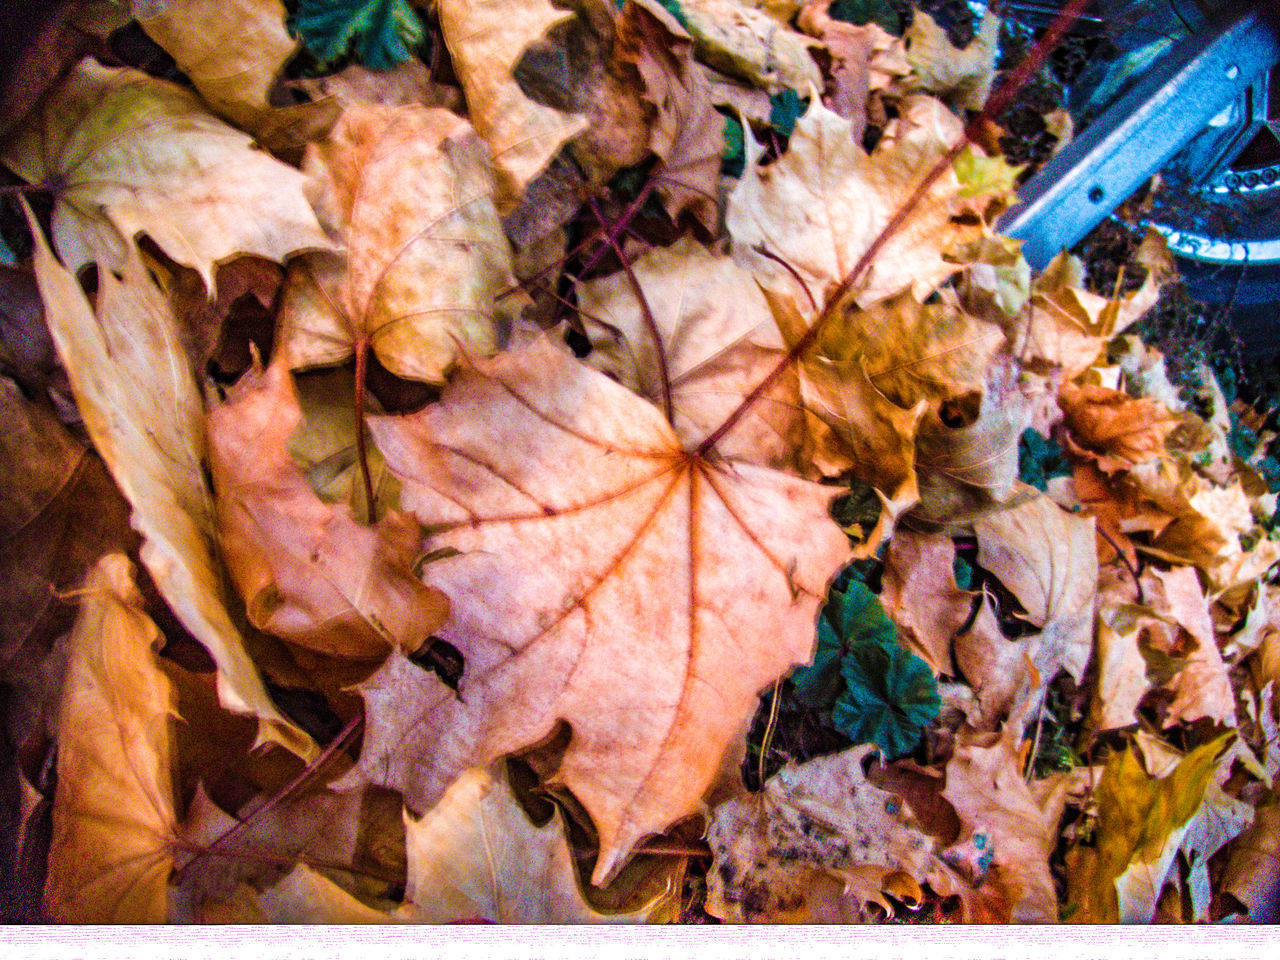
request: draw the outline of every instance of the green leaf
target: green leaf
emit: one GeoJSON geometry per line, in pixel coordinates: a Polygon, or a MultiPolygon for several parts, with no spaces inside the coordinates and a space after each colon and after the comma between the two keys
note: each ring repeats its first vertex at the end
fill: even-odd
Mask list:
{"type": "Polygon", "coordinates": [[[1019,479],[1028,484],[1046,492],[1048,480],[1060,476],[1070,476],[1072,472],[1071,466],[1062,447],[1051,439],[1046,439],[1033,429],[1026,429],[1019,438],[1019,479]]]}
{"type": "Polygon", "coordinates": [[[900,36],[905,28],[900,7],[890,0],[833,0],[828,10],[829,15],[834,19],[859,25],[873,22],[889,32],[900,36]]]}
{"type": "Polygon", "coordinates": [[[794,130],[796,122],[807,111],[809,102],[808,98],[801,98],[795,90],[788,88],[770,96],[771,109],[769,123],[779,134],[789,137],[794,130]]]}
{"type": "Polygon", "coordinates": [[[808,706],[827,710],[840,694],[843,683],[840,677],[841,659],[850,644],[865,642],[897,644],[896,627],[885,613],[877,597],[861,580],[863,573],[856,565],[849,565],[830,588],[828,602],[819,618],[817,650],[812,664],[794,671],[790,678],[798,700],[808,706]]]}
{"type": "Polygon", "coordinates": [[[840,671],[847,688],[837,701],[832,715],[835,727],[857,743],[873,742],[890,761],[910,752],[918,743],[925,728],[938,718],[941,704],[936,682],[927,664],[920,658],[894,643],[866,642],[854,645],[843,658],[840,671]]]}
{"type": "Polygon", "coordinates": [[[726,116],[724,126],[724,137],[726,146],[722,158],[721,171],[723,175],[733,177],[740,177],[744,169],[745,163],[745,146],[743,125],[738,118],[731,116],[726,116]]]}
{"type": "Polygon", "coordinates": [[[300,0],[295,27],[308,49],[324,62],[332,62],[345,55],[354,41],[357,47],[356,54],[361,63],[374,70],[388,70],[413,56],[413,47],[422,42],[424,35],[422,22],[407,0],[300,0]]]}

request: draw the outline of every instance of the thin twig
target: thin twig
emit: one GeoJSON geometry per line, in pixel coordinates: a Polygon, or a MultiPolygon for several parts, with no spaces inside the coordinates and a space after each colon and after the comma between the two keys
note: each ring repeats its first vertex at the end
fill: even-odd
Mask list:
{"type": "Polygon", "coordinates": [[[375,522],[375,503],[365,439],[365,400],[368,350],[370,346],[367,338],[362,338],[356,343],[354,412],[357,453],[366,501],[366,518],[369,525],[375,522]]]}
{"type": "Polygon", "coordinates": [[[1116,552],[1119,558],[1134,580],[1139,604],[1145,605],[1144,593],[1137,569],[1133,566],[1127,555],[1109,534],[1099,525],[1095,524],[1095,530],[1116,552]]]}
{"type": "Polygon", "coordinates": [[[765,783],[766,757],[770,748],[778,717],[780,697],[780,680],[774,680],[770,713],[760,748],[758,769],[759,787],[763,790],[765,783]]]}
{"type": "Polygon", "coordinates": [[[1008,107],[1019,90],[1041,66],[1090,0],[1070,0],[1031,53],[989,99],[981,112],[966,128],[955,144],[939,159],[831,293],[816,320],[774,368],[743,400],[718,427],[705,438],[696,450],[696,456],[705,457],[728,432],[733,429],[751,407],[770,389],[789,367],[815,343],[819,334],[849,293],[861,279],[885,245],[915,213],[933,186],[953,164],[965,147],[976,140],[992,119],[1008,107]]]}
{"type": "Polygon", "coordinates": [[[653,340],[658,366],[663,410],[668,423],[674,423],[671,383],[665,350],[659,330],[648,301],[631,265],[624,254],[618,241],[616,233],[608,230],[608,223],[594,198],[590,198],[588,202],[593,213],[607,234],[610,242],[623,267],[639,305],[644,322],[653,340]]]}

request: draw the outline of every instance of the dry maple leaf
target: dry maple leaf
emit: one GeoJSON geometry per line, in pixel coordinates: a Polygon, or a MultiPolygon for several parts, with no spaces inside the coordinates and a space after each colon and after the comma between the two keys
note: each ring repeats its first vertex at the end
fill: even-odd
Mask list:
{"type": "Polygon", "coordinates": [[[167,920],[167,888],[173,861],[170,846],[176,827],[172,781],[170,727],[175,710],[172,687],[158,667],[155,648],[163,641],[158,629],[141,610],[142,600],[133,582],[131,563],[121,554],[107,554],[90,573],[80,616],[71,638],[71,655],[61,703],[57,782],[44,906],[55,921],[78,923],[158,923],[167,920]]]}
{"type": "Polygon", "coordinates": [[[331,248],[303,194],[303,175],[252,146],[251,138],[210,115],[190,91],[131,69],[109,69],[87,58],[54,90],[5,149],[2,162],[28,182],[47,186],[57,197],[52,219],[53,239],[60,256],[73,272],[96,260],[114,271],[123,267],[135,234],[146,233],[173,259],[196,270],[212,291],[214,264],[244,253],[280,262],[296,251],[331,248]]]}
{"type": "Polygon", "coordinates": [[[1000,19],[995,13],[988,9],[984,14],[974,37],[962,49],[953,45],[946,32],[929,14],[922,11],[915,15],[903,38],[911,74],[908,83],[912,88],[926,90],[959,107],[976,110],[981,109],[987,101],[995,75],[1000,19]]]}
{"type": "Polygon", "coordinates": [[[299,44],[286,28],[286,9],[280,0],[170,0],[159,9],[153,4],[136,2],[138,25],[170,55],[213,109],[239,125],[252,128],[256,119],[272,109],[267,97],[276,78],[299,44]]]}
{"type": "Polygon", "coordinates": [[[1099,606],[1097,630],[1097,654],[1098,678],[1090,708],[1089,728],[1099,732],[1128,726],[1137,722],[1135,710],[1151,685],[1146,675],[1146,664],[1139,645],[1142,631],[1152,622],[1168,622],[1149,607],[1126,603],[1106,603],[1099,606]]]}
{"type": "Polygon", "coordinates": [[[658,900],[629,913],[601,914],[588,903],[579,885],[565,833],[565,818],[559,811],[543,827],[536,826],[521,807],[504,774],[473,767],[460,776],[441,799],[420,821],[405,813],[408,860],[405,905],[395,912],[397,919],[423,923],[445,923],[461,920],[482,919],[498,923],[639,923],[658,906],[658,900]]]}
{"type": "Polygon", "coordinates": [[[309,147],[305,167],[314,179],[314,198],[323,221],[345,239],[346,260],[324,255],[300,262],[292,269],[278,319],[278,345],[292,368],[337,364],[371,347],[386,368],[406,378],[441,382],[461,349],[478,355],[493,351],[496,343],[494,295],[511,284],[510,250],[493,204],[493,181],[483,144],[466,121],[443,109],[415,106],[389,107],[359,104],[347,107],[325,142],[309,147]]]}
{"type": "MultiPolygon", "coordinates": [[[[635,261],[628,272],[577,284],[579,313],[594,347],[586,362],[672,413],[672,424],[682,445],[689,450],[701,443],[785,357],[784,346],[765,299],[749,273],[728,256],[713,254],[687,234],[670,247],[651,249],[635,261]],[[632,275],[645,303],[640,301],[630,282],[632,275]],[[737,291],[731,300],[724,292],[737,291]]],[[[794,372],[787,371],[753,407],[742,424],[722,441],[718,450],[726,457],[745,456],[761,463],[805,472],[810,458],[806,419],[794,372]]]]}
{"type": "Polygon", "coordinates": [[[1098,577],[1093,519],[1074,516],[1062,510],[1049,497],[1041,496],[975,520],[973,526],[978,542],[977,564],[994,574],[1018,599],[1032,624],[1042,629],[1037,664],[1046,684],[1059,669],[1064,669],[1078,682],[1082,681],[1092,648],[1094,611],[1098,577]]]}
{"type": "Polygon", "coordinates": [[[527,184],[544,169],[563,144],[587,129],[587,117],[563,113],[527,98],[513,74],[525,50],[555,25],[573,17],[572,11],[555,8],[549,0],[531,0],[514,5],[504,0],[440,0],[437,6],[441,31],[466,96],[472,121],[484,139],[498,174],[499,206],[505,213],[518,202],[527,184]]]}
{"type": "Polygon", "coordinates": [[[216,494],[219,528],[226,565],[246,602],[249,619],[256,627],[321,652],[353,658],[382,658],[394,645],[412,655],[444,621],[449,603],[440,592],[423,585],[411,572],[421,534],[415,520],[399,512],[389,512],[372,528],[357,522],[348,507],[328,505],[319,500],[289,456],[287,443],[302,419],[289,370],[277,361],[265,369],[251,370],[228,392],[227,400],[210,408],[206,420],[209,463],[216,494]]]}
{"type": "Polygon", "coordinates": [[[801,764],[787,764],[765,784],[763,792],[732,799],[715,807],[706,832],[714,859],[708,871],[707,910],[722,919],[735,922],[825,922],[859,920],[863,906],[871,902],[893,914],[881,891],[899,892],[893,885],[898,876],[917,884],[925,878],[935,848],[898,795],[868,783],[862,765],[876,748],[867,744],[801,764]]]}
{"type": "Polygon", "coordinates": [[[1179,421],[1163,405],[1149,398],[1134,398],[1123,392],[1098,386],[1068,382],[1059,389],[1059,400],[1070,435],[1089,452],[1096,454],[1099,467],[1107,473],[1166,454],[1165,442],[1169,435],[1179,427],[1179,421]]]}
{"type": "Polygon", "coordinates": [[[763,11],[754,9],[757,4],[735,0],[682,0],[679,5],[682,22],[694,39],[695,51],[700,59],[724,73],[745,79],[773,94],[787,88],[802,91],[821,86],[821,75],[807,48],[810,41],[763,11]]]}
{"type": "MultiPolygon", "coordinates": [[[[933,167],[962,135],[962,124],[943,104],[929,97],[917,96],[904,100],[900,115],[890,126],[872,154],[868,155],[852,137],[851,123],[816,102],[799,120],[784,155],[766,168],[757,164],[764,149],[747,137],[747,166],[729,201],[725,224],[737,248],[762,246],[794,268],[818,297],[848,274],[933,167]]],[[[953,217],[978,204],[978,198],[962,199],[964,187],[951,169],[935,181],[904,225],[889,237],[853,293],[858,303],[866,305],[909,287],[920,301],[960,267],[943,259],[944,252],[981,235],[981,227],[954,221],[953,217]]],[[[794,283],[785,269],[771,262],[757,262],[752,268],[766,285],[783,290],[794,283]]]]}
{"type": "Polygon", "coordinates": [[[951,664],[951,641],[969,619],[972,596],[957,586],[953,566],[955,548],[950,538],[899,531],[891,540],[883,574],[881,599],[886,611],[898,626],[902,637],[918,655],[925,659],[935,674],[955,674],[951,664]]]}
{"type": "Polygon", "coordinates": [[[361,689],[369,718],[359,766],[364,777],[402,790],[412,810],[427,808],[463,769],[542,739],[561,718],[572,725],[573,739],[557,777],[584,804],[600,834],[596,881],[612,876],[637,841],[694,809],[762,688],[813,652],[815,615],[830,575],[848,554],[847,541],[826,513],[833,491],[754,463],[688,452],[654,406],[543,340],[458,373],[438,404],[406,418],[377,418],[370,423],[377,443],[404,484],[403,503],[431,530],[426,549],[461,551],[426,566],[424,578],[450,595],[454,617],[441,633],[467,660],[459,697],[396,653],[361,689]]]}
{"type": "Polygon", "coordinates": [[[1275,923],[1280,921],[1280,872],[1275,868],[1280,859],[1280,804],[1273,795],[1270,801],[1259,806],[1256,810],[1252,826],[1238,837],[1231,847],[1221,884],[1222,889],[1238,899],[1256,923],[1275,923]]]}
{"type": "Polygon", "coordinates": [[[77,280],[54,258],[36,221],[27,211],[35,243],[34,264],[50,328],[68,373],[85,426],[133,509],[132,524],[145,539],[140,555],[165,600],[184,625],[211,654],[219,669],[219,695],[227,709],[256,715],[263,720],[262,733],[304,757],[312,754],[316,747],[309,737],[283,716],[272,702],[223,602],[222,575],[215,558],[212,499],[203,474],[203,411],[169,305],[151,278],[136,247],[130,245],[121,278],[100,268],[97,310],[90,306],[77,280]]]}
{"type": "Polygon", "coordinates": [[[1058,826],[1064,807],[1067,779],[1059,777],[1036,795],[1021,775],[1020,752],[1016,749],[1022,724],[1009,722],[1000,734],[960,731],[954,755],[947,764],[944,797],[953,805],[963,824],[960,845],[981,832],[998,885],[1007,892],[1007,919],[1016,922],[1058,922],[1057,898],[1048,860],[1058,840],[1058,826]]]}
{"type": "Polygon", "coordinates": [[[1150,575],[1159,581],[1165,603],[1160,611],[1183,628],[1195,644],[1187,656],[1187,662],[1172,683],[1176,695],[1169,707],[1165,728],[1181,723],[1188,723],[1204,717],[1232,727],[1236,725],[1235,698],[1226,663],[1218,646],[1208,604],[1195,569],[1191,567],[1179,567],[1168,571],[1150,569],[1150,575]]]}

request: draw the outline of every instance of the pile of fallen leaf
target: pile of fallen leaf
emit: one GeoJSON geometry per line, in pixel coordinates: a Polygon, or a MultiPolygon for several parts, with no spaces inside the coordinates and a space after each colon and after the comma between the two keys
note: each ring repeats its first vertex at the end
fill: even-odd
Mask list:
{"type": "Polygon", "coordinates": [[[1228,404],[1210,370],[1179,388],[1133,330],[1172,272],[1160,241],[1150,237],[1129,267],[1146,277],[1133,293],[1089,293],[1080,262],[1064,254],[1038,277],[991,225],[1016,183],[993,123],[954,152],[992,87],[998,22],[989,15],[963,50],[919,12],[902,38],[856,20],[845,0],[433,0],[233,0],[117,4],[66,2],[40,37],[48,68],[5,104],[5,198],[30,229],[3,275],[1,650],[9,896],[63,921],[521,922],[870,919],[915,911],[966,921],[1274,919],[1280,818],[1275,682],[1280,678],[1280,592],[1267,575],[1280,556],[1262,416],[1228,404]],[[832,680],[845,696],[825,718],[867,742],[784,765],[755,793],[741,779],[752,717],[832,680]],[[120,29],[141,31],[171,59],[149,73],[110,61],[120,29]]]}

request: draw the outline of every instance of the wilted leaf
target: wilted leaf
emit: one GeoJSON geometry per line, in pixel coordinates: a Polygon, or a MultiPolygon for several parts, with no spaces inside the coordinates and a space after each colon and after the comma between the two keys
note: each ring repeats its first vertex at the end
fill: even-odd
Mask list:
{"type": "Polygon", "coordinates": [[[601,914],[590,906],[578,884],[560,813],[544,826],[536,827],[522,810],[504,776],[474,768],[465,772],[420,821],[405,813],[409,860],[406,905],[397,912],[400,918],[429,924],[482,918],[497,923],[558,923],[643,922],[652,905],[631,913],[601,914]]]}
{"type": "Polygon", "coordinates": [[[973,39],[962,50],[951,43],[946,33],[928,13],[921,11],[914,16],[905,36],[907,60],[912,69],[911,84],[940,97],[958,107],[977,110],[985,104],[995,76],[996,58],[1001,19],[988,9],[984,14],[973,39]]]}
{"type": "Polygon", "coordinates": [[[228,393],[227,400],[209,410],[206,426],[222,547],[229,571],[246,602],[249,619],[258,628],[321,652],[352,658],[381,658],[394,646],[412,655],[446,619],[449,602],[437,591],[425,586],[411,574],[421,536],[416,522],[402,513],[389,512],[372,528],[357,522],[348,506],[332,506],[319,501],[289,456],[287,444],[302,418],[288,368],[277,362],[265,369],[250,370],[228,393]]]}
{"type": "Polygon", "coordinates": [[[1040,495],[1030,500],[980,518],[973,523],[978,542],[978,564],[995,575],[1018,599],[1032,624],[1042,629],[1040,661],[1053,664],[1053,672],[1043,677],[1046,683],[1058,669],[1065,669],[1077,682],[1081,681],[1091,653],[1095,599],[1098,579],[1093,520],[1069,515],[1046,496],[1040,495]]]}
{"type": "Polygon", "coordinates": [[[1090,452],[1097,454],[1099,467],[1109,473],[1165,454],[1165,440],[1178,426],[1178,420],[1163,406],[1148,398],[1133,398],[1122,392],[1098,386],[1080,385],[1068,382],[1063,384],[1059,393],[1059,403],[1064,412],[1067,427],[1072,437],[1090,452]]]}
{"type": "Polygon", "coordinates": [[[38,659],[57,636],[69,628],[74,618],[74,605],[58,598],[59,593],[75,588],[103,552],[129,549],[136,539],[128,525],[128,508],[98,456],[78,443],[46,408],[28,402],[11,379],[0,378],[0,486],[6,493],[0,504],[0,576],[4,585],[0,593],[0,667],[5,671],[14,658],[38,659]]]}
{"type": "Polygon", "coordinates": [[[1180,625],[1195,644],[1187,656],[1187,662],[1172,684],[1176,696],[1168,711],[1165,727],[1206,717],[1231,726],[1236,724],[1235,699],[1225,663],[1218,647],[1208,604],[1194,568],[1181,567],[1166,571],[1153,569],[1149,572],[1162,584],[1169,618],[1180,625]]]}
{"type": "Polygon", "coordinates": [[[1229,734],[1189,752],[1171,773],[1161,779],[1148,776],[1132,748],[1113,754],[1095,791],[1098,812],[1096,848],[1078,847],[1068,859],[1069,896],[1078,908],[1069,917],[1074,922],[1112,923],[1119,922],[1150,922],[1161,891],[1192,818],[1201,805],[1229,734]]]}
{"type": "MultiPolygon", "coordinates": [[[[743,176],[730,197],[726,222],[731,237],[744,249],[762,245],[798,271],[818,297],[850,271],[930,169],[961,135],[961,122],[939,102],[927,97],[910,97],[870,156],[853,140],[850,122],[815,103],[799,121],[782,158],[765,168],[757,165],[762,149],[748,137],[748,162],[743,176]]],[[[902,228],[890,236],[853,295],[859,304],[869,304],[909,287],[920,301],[959,268],[943,259],[943,253],[980,235],[981,228],[952,220],[974,201],[958,199],[962,188],[952,171],[939,178],[902,228]]],[[[784,288],[793,283],[784,268],[770,262],[753,268],[769,286],[784,288]]]]}
{"type": "Polygon", "coordinates": [[[751,5],[737,0],[678,0],[680,24],[693,36],[695,51],[700,59],[724,73],[744,78],[774,94],[784,88],[800,90],[821,86],[821,74],[809,54],[806,39],[751,5]]]}
{"type": "Polygon", "coordinates": [[[715,859],[707,873],[709,913],[734,922],[827,922],[857,920],[866,904],[875,903],[890,914],[892,910],[882,893],[900,875],[922,882],[932,858],[933,840],[920,830],[900,796],[867,783],[862,765],[874,748],[865,745],[800,764],[788,764],[768,781],[762,793],[732,799],[715,807],[706,833],[715,859]]]}
{"type": "MultiPolygon", "coordinates": [[[[953,653],[958,667],[973,689],[980,708],[979,716],[970,720],[975,729],[992,730],[1008,716],[1020,714],[1018,708],[1037,701],[1050,678],[1035,663],[1041,657],[1042,645],[1039,637],[1035,635],[1014,640],[1004,636],[989,597],[984,596],[972,623],[954,638],[953,653]]],[[[1056,672],[1056,665],[1042,661],[1041,665],[1056,672]]]]}
{"type": "Polygon", "coordinates": [[[664,162],[657,189],[666,200],[673,219],[688,208],[710,229],[715,229],[718,211],[717,186],[725,147],[724,118],[713,106],[711,85],[702,67],[692,60],[690,35],[659,3],[640,0],[626,5],[618,21],[615,48],[621,60],[633,62],[645,86],[644,99],[652,104],[656,113],[649,137],[649,148],[664,162]]]}
{"type": "Polygon", "coordinates": [[[1065,777],[1040,786],[1046,787],[1034,793],[1022,776],[1018,746],[1020,724],[1008,723],[1000,734],[983,734],[962,730],[958,736],[954,757],[947,763],[944,796],[953,805],[964,826],[956,846],[962,846],[980,834],[996,880],[1008,899],[1002,906],[1012,922],[1058,922],[1058,901],[1048,861],[1058,840],[1058,825],[1062,814],[1068,782],[1065,777]]]}
{"type": "Polygon", "coordinates": [[[173,58],[212,109],[239,125],[252,129],[258,119],[272,108],[268,98],[277,76],[299,45],[286,28],[286,8],[280,0],[170,0],[159,10],[156,4],[135,2],[139,26],[173,58]]]}
{"type": "Polygon", "coordinates": [[[514,5],[502,0],[441,0],[437,7],[443,35],[466,95],[471,119],[489,149],[497,175],[499,207],[504,213],[517,203],[527,184],[542,171],[565,143],[587,129],[587,117],[566,114],[528,99],[514,77],[514,70],[528,46],[545,35],[550,28],[573,16],[572,12],[555,8],[549,0],[533,0],[514,5]]]}
{"type": "Polygon", "coordinates": [[[279,318],[278,344],[284,359],[293,368],[340,363],[367,343],[387,369],[403,377],[440,382],[461,351],[481,356],[493,350],[498,337],[494,296],[510,283],[510,250],[493,205],[493,182],[482,144],[466,121],[441,108],[353,105],[345,111],[326,142],[309,148],[305,168],[314,177],[317,206],[326,223],[346,240],[346,264],[329,255],[299,262],[291,272],[279,318]]]}
{"type": "Polygon", "coordinates": [[[209,115],[194,96],[182,88],[130,69],[110,69],[87,58],[55,89],[5,149],[2,162],[29,183],[49,185],[58,200],[53,213],[53,239],[62,260],[73,272],[96,260],[115,272],[124,269],[135,234],[146,233],[173,259],[196,270],[212,291],[214,264],[244,253],[280,262],[293,252],[331,247],[303,194],[301,173],[253,147],[251,138],[209,115]]]}
{"type": "Polygon", "coordinates": [[[541,340],[455,376],[440,403],[408,418],[377,418],[370,423],[377,443],[405,485],[402,501],[431,530],[426,549],[454,548],[462,554],[427,565],[426,580],[449,594],[455,614],[440,636],[460,649],[468,664],[460,698],[396,654],[361,688],[370,718],[360,762],[364,777],[403,789],[412,809],[428,807],[463,767],[538,741],[562,718],[572,725],[573,739],[557,777],[586,807],[602,838],[596,880],[611,876],[640,836],[660,830],[695,807],[762,688],[812,651],[814,619],[829,575],[847,554],[845,537],[826,515],[832,490],[738,459],[707,459],[687,452],[655,407],[541,340]]]}
{"type": "Polygon", "coordinates": [[[322,874],[303,864],[298,864],[284,877],[262,891],[246,883],[237,888],[228,899],[207,903],[198,917],[202,922],[217,924],[370,924],[391,922],[393,918],[386,912],[376,910],[364,904],[322,874]]]}
{"type": "Polygon", "coordinates": [[[1125,603],[1121,604],[1102,604],[1098,610],[1097,657],[1099,676],[1090,709],[1090,726],[1098,732],[1128,726],[1138,721],[1134,712],[1151,685],[1146,675],[1146,663],[1140,649],[1140,639],[1143,631],[1149,624],[1165,619],[1148,607],[1125,603]]]}
{"type": "Polygon", "coordinates": [[[167,886],[173,863],[171,845],[176,830],[170,731],[175,710],[172,687],[157,666],[155,650],[163,638],[143,611],[127,558],[110,553],[90,572],[82,611],[71,639],[71,658],[63,693],[58,754],[58,772],[45,907],[54,921],[78,923],[161,923],[167,919],[167,886]]]}
{"type": "Polygon", "coordinates": [[[899,531],[891,541],[883,576],[882,601],[912,649],[926,661],[935,674],[954,674],[951,664],[951,641],[970,618],[971,595],[957,586],[953,568],[955,548],[950,538],[899,531]]]}
{"type": "Polygon", "coordinates": [[[1280,923],[1280,804],[1273,798],[1256,808],[1253,824],[1234,841],[1229,854],[1222,882],[1222,889],[1238,899],[1248,911],[1251,919],[1259,923],[1280,923]]]}
{"type": "Polygon", "coordinates": [[[100,269],[97,311],[90,306],[76,279],[54,259],[34,218],[28,217],[36,242],[34,262],[50,327],[69,374],[87,430],[133,509],[132,525],[146,539],[140,555],[165,600],[185,626],[207,649],[219,667],[219,696],[227,709],[256,715],[263,720],[262,735],[305,757],[315,749],[309,738],[279,713],[267,694],[223,603],[221,574],[215,560],[212,502],[203,477],[203,412],[168,304],[151,279],[136,247],[130,247],[120,280],[108,269],[100,269]]]}
{"type": "MultiPolygon", "coordinates": [[[[649,306],[654,327],[650,327],[626,273],[577,284],[579,309],[594,348],[587,362],[659,406],[664,404],[664,377],[669,385],[674,428],[684,449],[694,449],[784,357],[784,346],[764,297],[748,272],[726,256],[713,254],[687,235],[670,247],[650,249],[630,266],[649,306]],[[725,290],[736,291],[732,298],[725,297],[725,290]]],[[[807,465],[807,428],[794,372],[788,371],[749,413],[744,422],[726,437],[720,451],[730,457],[746,456],[759,463],[801,470],[807,465]]]]}

